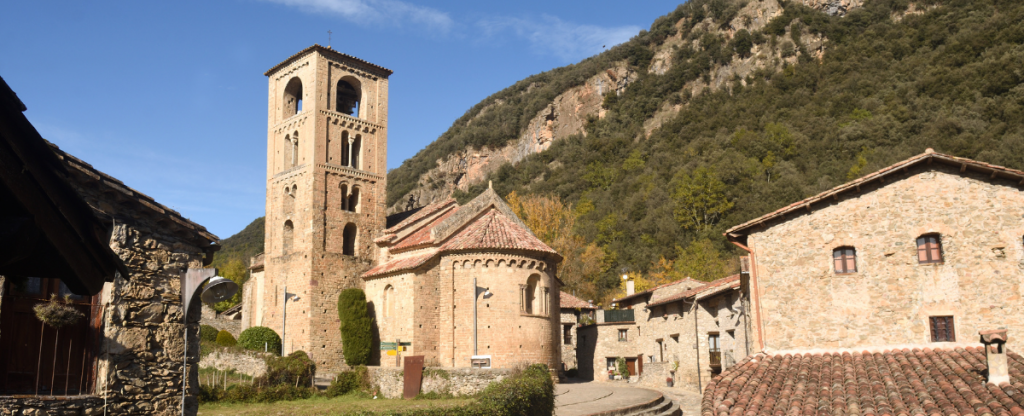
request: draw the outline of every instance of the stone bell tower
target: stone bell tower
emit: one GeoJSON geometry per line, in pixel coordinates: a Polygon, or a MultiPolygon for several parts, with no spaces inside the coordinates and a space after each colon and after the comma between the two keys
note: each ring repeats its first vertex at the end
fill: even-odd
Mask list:
{"type": "Polygon", "coordinates": [[[393,71],[326,47],[313,45],[288,58],[265,73],[269,77],[268,106],[265,272],[256,284],[255,308],[261,309],[256,325],[270,327],[283,337],[283,354],[302,349],[308,353],[320,370],[335,372],[343,362],[337,307],[338,295],[342,289],[362,286],[361,274],[376,262],[377,253],[373,241],[385,227],[388,95],[388,78],[393,71]]]}

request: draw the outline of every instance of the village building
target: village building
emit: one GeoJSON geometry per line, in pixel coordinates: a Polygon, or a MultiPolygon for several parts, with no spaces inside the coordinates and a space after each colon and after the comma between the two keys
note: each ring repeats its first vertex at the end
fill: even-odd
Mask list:
{"type": "Polygon", "coordinates": [[[489,356],[491,367],[509,367],[521,363],[543,363],[556,370],[560,364],[558,296],[561,285],[555,273],[561,257],[537,239],[503,201],[490,189],[463,207],[450,200],[385,217],[389,69],[315,44],[268,70],[269,84],[265,253],[253,260],[252,277],[243,292],[242,327],[267,326],[282,336],[283,354],[303,349],[317,365],[320,373],[331,374],[346,368],[336,303],[343,289],[364,288],[376,326],[372,365],[398,366],[401,356],[423,355],[427,365],[470,367],[474,355],[489,356]],[[473,281],[483,289],[474,297],[473,281]]]}
{"type": "Polygon", "coordinates": [[[5,82],[0,78],[0,236],[0,341],[0,415],[64,414],[123,414],[194,415],[197,411],[198,374],[200,301],[191,303],[188,311],[183,311],[181,288],[186,271],[208,265],[218,247],[218,238],[199,225],[123,183],[45,141],[22,114],[25,108],[5,82]],[[32,309],[54,296],[65,297],[83,316],[75,323],[58,329],[41,323],[32,309]],[[188,378],[184,396],[182,381],[187,350],[188,378]]]}
{"type": "Polygon", "coordinates": [[[579,339],[577,332],[580,326],[587,325],[596,322],[596,313],[597,307],[590,301],[584,301],[566,292],[561,292],[559,301],[561,313],[560,317],[562,336],[562,371],[567,371],[573,369],[578,369],[577,350],[579,339]]]}
{"type": "Polygon", "coordinates": [[[1007,334],[1007,329],[1020,328],[1024,315],[1022,269],[1024,262],[1024,172],[939,153],[928,148],[924,153],[727,230],[726,235],[732,242],[750,253],[751,272],[742,285],[750,290],[750,331],[759,352],[717,378],[704,394],[703,414],[757,414],[808,411],[833,413],[855,409],[862,414],[1004,414],[1019,412],[1022,358],[1009,350],[1021,344],[1007,334]],[[810,383],[802,390],[774,390],[794,383],[810,383]],[[876,386],[866,395],[859,386],[876,386]],[[821,387],[841,383],[829,393],[821,387]]]}
{"type": "Polygon", "coordinates": [[[620,357],[625,359],[629,377],[639,377],[641,384],[663,386],[668,378],[672,378],[675,385],[697,391],[710,382],[711,378],[747,355],[750,351],[747,339],[745,316],[742,312],[743,296],[741,292],[739,274],[709,282],[702,282],[687,278],[640,292],[630,294],[627,285],[627,296],[613,300],[618,308],[598,311],[596,324],[580,328],[581,345],[578,349],[581,373],[591,375],[594,380],[609,381],[610,372],[619,371],[615,363],[620,357]]]}

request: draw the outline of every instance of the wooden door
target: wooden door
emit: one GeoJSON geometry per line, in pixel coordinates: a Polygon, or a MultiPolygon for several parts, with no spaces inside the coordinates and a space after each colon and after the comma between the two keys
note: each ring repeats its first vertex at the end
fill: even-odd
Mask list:
{"type": "Polygon", "coordinates": [[[627,359],[627,366],[628,372],[630,377],[633,377],[637,375],[636,370],[636,359],[634,358],[629,358],[631,359],[627,359]]]}
{"type": "Polygon", "coordinates": [[[75,324],[58,330],[45,326],[36,318],[33,307],[49,299],[52,294],[61,297],[71,292],[57,279],[29,278],[17,284],[9,281],[5,289],[0,312],[0,386],[0,394],[9,395],[19,394],[68,395],[87,394],[93,378],[95,345],[97,338],[95,329],[100,326],[94,312],[93,297],[72,295],[71,302],[85,317],[75,324]]]}

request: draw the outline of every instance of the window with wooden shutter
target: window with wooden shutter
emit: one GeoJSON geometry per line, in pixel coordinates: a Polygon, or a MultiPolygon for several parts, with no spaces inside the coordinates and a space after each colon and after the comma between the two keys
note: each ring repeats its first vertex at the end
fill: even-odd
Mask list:
{"type": "Polygon", "coordinates": [[[951,316],[934,316],[930,318],[931,336],[933,342],[955,342],[955,331],[953,317],[951,316]]]}
{"type": "Polygon", "coordinates": [[[835,273],[840,274],[853,273],[857,272],[856,261],[856,252],[854,248],[850,247],[841,247],[833,250],[833,254],[835,273]]]}
{"type": "Polygon", "coordinates": [[[920,264],[942,263],[943,261],[940,238],[938,234],[923,235],[917,239],[918,259],[920,264]]]}

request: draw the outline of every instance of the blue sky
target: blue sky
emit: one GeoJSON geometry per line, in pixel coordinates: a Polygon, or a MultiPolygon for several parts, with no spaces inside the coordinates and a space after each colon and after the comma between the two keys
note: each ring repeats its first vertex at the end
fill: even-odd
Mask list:
{"type": "Polygon", "coordinates": [[[266,70],[312,43],[327,44],[330,29],[333,48],[396,71],[390,78],[389,168],[395,168],[444,132],[455,120],[478,101],[530,75],[578,61],[629,38],[675,8],[678,1],[609,2],[593,1],[418,2],[391,0],[306,0],[92,1],[58,2],[41,0],[5,3],[0,9],[0,74],[28,106],[27,116],[46,139],[226,238],[264,214],[267,92],[266,70]]]}

